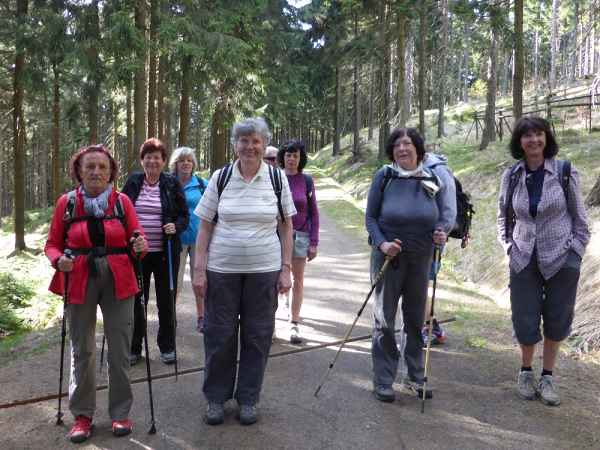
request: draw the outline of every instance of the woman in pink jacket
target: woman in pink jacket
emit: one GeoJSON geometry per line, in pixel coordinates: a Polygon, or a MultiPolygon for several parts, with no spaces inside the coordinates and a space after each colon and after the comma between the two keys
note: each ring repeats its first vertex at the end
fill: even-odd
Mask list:
{"type": "Polygon", "coordinates": [[[50,286],[52,293],[64,295],[66,272],[68,274],[66,310],[71,348],[71,369],[69,395],[69,408],[76,420],[68,436],[72,442],[83,442],[91,436],[96,393],[95,368],[95,333],[97,304],[102,310],[105,335],[108,343],[109,409],[114,436],[124,436],[132,431],[132,423],[128,417],[133,398],[128,375],[133,316],[133,298],[138,289],[131,258],[145,250],[146,242],[132,204],[128,197],[117,192],[112,184],[118,173],[117,163],[101,144],[81,148],[71,159],[70,167],[72,176],[79,184],[76,189],[59,197],[55,208],[45,249],[45,253],[56,271],[50,286]]]}

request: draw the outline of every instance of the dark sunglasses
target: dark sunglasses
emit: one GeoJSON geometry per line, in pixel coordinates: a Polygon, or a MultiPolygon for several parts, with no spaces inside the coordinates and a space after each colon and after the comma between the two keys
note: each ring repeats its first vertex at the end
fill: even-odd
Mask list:
{"type": "Polygon", "coordinates": [[[264,157],[263,159],[267,161],[276,161],[277,158],[275,157],[264,157]]]}

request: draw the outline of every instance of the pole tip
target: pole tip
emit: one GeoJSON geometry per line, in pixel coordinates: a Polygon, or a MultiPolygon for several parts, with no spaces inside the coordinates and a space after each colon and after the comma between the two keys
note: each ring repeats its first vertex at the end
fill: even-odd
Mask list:
{"type": "Polygon", "coordinates": [[[151,426],[151,427],[148,432],[148,434],[152,434],[150,435],[156,434],[156,428],[154,422],[151,426]]]}

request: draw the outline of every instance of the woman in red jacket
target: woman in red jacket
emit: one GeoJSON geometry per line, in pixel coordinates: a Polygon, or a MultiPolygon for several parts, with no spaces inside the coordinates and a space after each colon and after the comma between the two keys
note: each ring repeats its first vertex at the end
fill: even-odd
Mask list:
{"type": "Polygon", "coordinates": [[[71,369],[69,393],[69,408],[76,420],[68,436],[72,442],[82,442],[91,436],[96,390],[95,371],[95,333],[97,304],[102,310],[105,335],[108,343],[109,409],[114,436],[124,436],[132,431],[132,423],[128,417],[132,402],[132,394],[128,374],[133,318],[133,299],[138,290],[134,269],[130,257],[145,251],[147,245],[130,199],[115,190],[112,184],[119,172],[115,160],[102,145],[83,147],[73,156],[70,163],[71,175],[80,184],[77,188],[59,198],[55,207],[45,252],[53,267],[57,269],[50,286],[50,291],[63,296],[65,283],[64,272],[69,274],[67,289],[68,304],[66,310],[71,348],[71,369]]]}

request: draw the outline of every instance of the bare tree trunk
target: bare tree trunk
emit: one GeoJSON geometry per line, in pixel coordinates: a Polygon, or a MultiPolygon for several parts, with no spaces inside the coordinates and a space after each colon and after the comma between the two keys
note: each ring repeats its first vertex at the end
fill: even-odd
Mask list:
{"type": "Polygon", "coordinates": [[[407,45],[405,56],[406,60],[405,81],[405,92],[401,118],[401,123],[406,124],[412,113],[412,102],[414,91],[414,60],[413,56],[414,46],[414,36],[409,27],[408,26],[407,45]]]}
{"type": "Polygon", "coordinates": [[[374,98],[375,94],[374,89],[375,82],[374,81],[374,76],[375,70],[373,64],[369,64],[369,88],[368,111],[368,139],[370,142],[373,138],[374,124],[374,98]]]}
{"type": "Polygon", "coordinates": [[[94,0],[89,6],[89,20],[87,29],[89,34],[90,43],[86,50],[88,62],[89,81],[86,88],[89,126],[89,144],[95,144],[99,142],[98,130],[99,124],[99,94],[103,76],[102,64],[99,56],[100,38],[99,5],[99,0],[94,0]]]}
{"type": "Polygon", "coordinates": [[[135,22],[138,34],[142,39],[143,43],[136,54],[137,64],[134,75],[134,149],[138,150],[146,139],[146,100],[147,90],[145,65],[146,59],[146,0],[136,0],[135,5],[135,22]]]}
{"type": "Polygon", "coordinates": [[[524,70],[525,72],[524,61],[523,32],[523,0],[515,0],[514,9],[515,25],[514,23],[515,43],[515,53],[513,87],[513,116],[515,121],[521,118],[523,106],[523,92],[524,70]]]}
{"type": "Polygon", "coordinates": [[[23,105],[24,101],[23,75],[25,70],[25,33],[23,29],[27,19],[28,9],[28,0],[16,0],[16,18],[19,29],[16,40],[14,72],[13,77],[13,137],[14,191],[14,217],[15,251],[26,250],[24,224],[25,206],[24,189],[25,181],[24,177],[25,159],[25,121],[23,105]]]}
{"type": "Polygon", "coordinates": [[[438,116],[437,137],[440,138],[445,135],[444,128],[444,109],[447,97],[446,90],[446,80],[447,76],[446,72],[448,47],[449,22],[448,17],[448,0],[440,0],[440,9],[442,24],[442,36],[440,48],[438,49],[439,61],[438,88],[438,116]]]}
{"type": "Polygon", "coordinates": [[[396,71],[397,75],[396,86],[396,96],[395,115],[399,114],[399,124],[402,128],[406,125],[407,113],[404,109],[405,105],[405,98],[407,94],[406,83],[406,48],[408,32],[408,19],[403,9],[398,11],[397,18],[398,29],[397,42],[397,64],[396,71]]]}
{"type": "Polygon", "coordinates": [[[60,195],[62,190],[62,186],[60,172],[61,165],[60,148],[60,71],[56,62],[53,62],[53,103],[52,148],[51,176],[52,186],[52,200],[56,201],[60,195]]]}
{"type": "Polygon", "coordinates": [[[596,206],[600,206],[600,178],[599,176],[596,182],[587,197],[585,202],[588,207],[596,206]]]}
{"type": "Polygon", "coordinates": [[[179,121],[179,139],[178,146],[184,146],[188,145],[188,139],[190,120],[190,96],[192,88],[192,55],[187,55],[183,58],[182,65],[181,93],[179,121]]]}
{"type": "Polygon", "coordinates": [[[158,77],[157,96],[157,134],[159,139],[164,142],[165,140],[165,98],[167,89],[166,84],[166,79],[168,63],[166,54],[159,57],[158,77]]]}
{"type": "Polygon", "coordinates": [[[383,54],[383,65],[381,73],[381,84],[382,88],[380,92],[382,96],[380,104],[379,153],[379,159],[385,159],[385,144],[390,133],[390,106],[391,100],[390,96],[391,78],[391,49],[389,24],[391,15],[390,6],[388,1],[382,1],[380,10],[382,25],[380,43],[383,54]]]}
{"type": "Polygon", "coordinates": [[[558,45],[558,16],[559,0],[552,0],[552,10],[551,33],[551,60],[549,78],[549,90],[551,95],[554,91],[556,82],[556,69],[557,63],[558,45]]]}
{"type": "Polygon", "coordinates": [[[335,69],[336,87],[335,93],[334,116],[334,126],[333,147],[332,152],[333,156],[338,156],[341,152],[341,147],[340,143],[341,137],[341,122],[340,118],[341,112],[341,72],[339,66],[336,65],[335,69]]]}
{"type": "MultiPolygon", "coordinates": [[[[353,71],[353,111],[352,115],[353,137],[353,145],[352,152],[354,161],[358,161],[360,158],[360,106],[359,91],[359,75],[358,58],[354,60],[353,71]]],[[[358,15],[355,13],[354,20],[354,36],[358,37],[358,15]]]]}
{"type": "Polygon", "coordinates": [[[158,35],[159,22],[160,0],[150,0],[150,33],[148,73],[148,120],[147,137],[157,137],[156,124],[156,108],[157,86],[157,57],[158,35]]]}
{"type": "Polygon", "coordinates": [[[212,143],[212,148],[210,170],[212,172],[221,167],[227,162],[228,128],[231,113],[228,98],[222,91],[217,100],[217,102],[213,116],[211,129],[212,143]]]}
{"type": "Polygon", "coordinates": [[[419,130],[421,135],[425,138],[425,119],[426,97],[426,67],[425,49],[427,30],[427,1],[423,0],[419,9],[419,42],[418,55],[419,69],[418,78],[419,100],[419,130]]]}
{"type": "Polygon", "coordinates": [[[131,78],[127,81],[126,92],[126,141],[127,151],[126,149],[127,157],[127,170],[130,174],[136,164],[137,159],[134,148],[133,131],[133,119],[131,87],[131,78]]]}
{"type": "Polygon", "coordinates": [[[489,143],[496,140],[495,113],[495,109],[497,86],[497,77],[496,73],[497,57],[497,47],[498,31],[496,26],[494,26],[494,20],[492,17],[491,36],[491,40],[489,52],[488,72],[487,83],[487,93],[486,97],[487,101],[485,113],[484,125],[484,129],[482,133],[482,141],[479,149],[483,150],[487,147],[489,143]]]}

